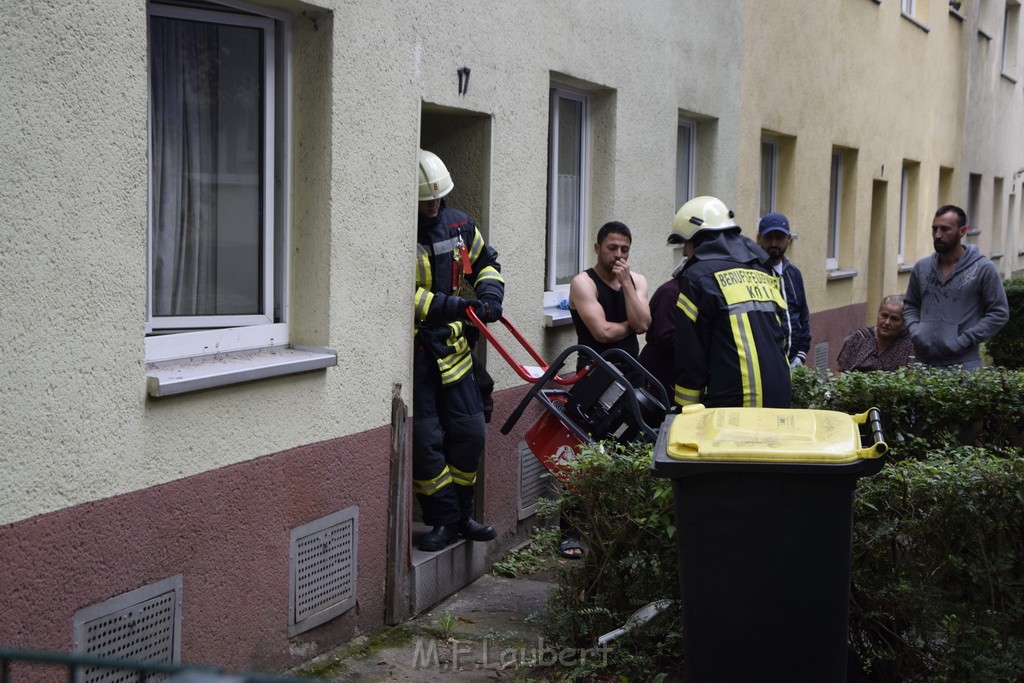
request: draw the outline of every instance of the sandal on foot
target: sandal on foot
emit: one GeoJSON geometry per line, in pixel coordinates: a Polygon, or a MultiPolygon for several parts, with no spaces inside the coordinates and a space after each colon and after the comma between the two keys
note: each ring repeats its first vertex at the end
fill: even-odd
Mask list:
{"type": "Polygon", "coordinates": [[[583,548],[579,540],[572,538],[564,538],[559,544],[559,553],[563,558],[580,560],[583,556],[583,548]]]}

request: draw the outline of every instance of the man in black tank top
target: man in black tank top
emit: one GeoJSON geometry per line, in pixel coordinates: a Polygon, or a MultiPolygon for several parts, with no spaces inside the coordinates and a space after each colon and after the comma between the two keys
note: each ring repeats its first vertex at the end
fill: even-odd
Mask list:
{"type": "Polygon", "coordinates": [[[599,355],[612,348],[621,348],[635,358],[639,352],[638,335],[645,333],[651,321],[646,278],[638,273],[631,273],[627,262],[631,245],[631,233],[627,226],[619,222],[609,222],[600,228],[594,248],[597,258],[595,266],[580,273],[571,281],[569,293],[569,306],[579,343],[593,348],[599,355]]]}
{"type": "MultiPolygon", "coordinates": [[[[594,248],[597,258],[595,266],[580,273],[571,280],[569,295],[569,307],[578,338],[578,344],[590,347],[599,355],[613,348],[619,348],[636,358],[639,352],[638,335],[645,333],[651,321],[646,278],[639,274],[631,272],[627,262],[631,245],[631,234],[629,228],[621,222],[608,222],[600,228],[594,248]]],[[[583,551],[577,532],[568,521],[564,512],[560,520],[562,538],[559,547],[562,556],[571,559],[581,559],[583,551]]],[[[577,369],[581,368],[590,358],[578,356],[577,369]]],[[[622,367],[629,379],[634,369],[622,367]]]]}

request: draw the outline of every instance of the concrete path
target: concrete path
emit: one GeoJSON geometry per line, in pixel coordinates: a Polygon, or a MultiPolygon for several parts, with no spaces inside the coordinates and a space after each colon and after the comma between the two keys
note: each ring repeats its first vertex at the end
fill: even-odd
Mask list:
{"type": "Polygon", "coordinates": [[[452,681],[476,682],[489,681],[508,681],[526,676],[537,665],[552,664],[559,656],[570,657],[576,653],[558,653],[546,645],[538,625],[527,621],[527,616],[544,611],[546,599],[556,584],[543,580],[502,578],[487,574],[443,601],[427,612],[399,626],[382,628],[367,636],[361,637],[290,672],[294,676],[312,676],[327,680],[360,683],[403,681],[431,682],[452,681]]]}

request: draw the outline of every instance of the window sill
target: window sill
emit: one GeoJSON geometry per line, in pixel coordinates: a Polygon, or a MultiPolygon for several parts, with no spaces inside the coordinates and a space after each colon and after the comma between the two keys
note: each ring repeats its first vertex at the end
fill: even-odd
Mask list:
{"type": "Polygon", "coordinates": [[[967,231],[966,235],[969,236],[976,236],[981,234],[981,230],[977,228],[972,228],[967,231]]]}
{"type": "Polygon", "coordinates": [[[979,27],[978,33],[981,37],[989,41],[993,40],[993,36],[985,30],[979,27]]]}
{"type": "Polygon", "coordinates": [[[554,306],[552,307],[544,307],[545,327],[559,327],[573,324],[570,311],[554,306]]]}
{"type": "Polygon", "coordinates": [[[1013,84],[1017,84],[1017,78],[1004,71],[1001,71],[1000,76],[1004,79],[1008,80],[1013,84]]]}
{"type": "Polygon", "coordinates": [[[903,274],[907,273],[912,272],[913,268],[914,268],[914,264],[898,264],[898,268],[897,271],[899,274],[903,274]]]}
{"type": "Polygon", "coordinates": [[[833,270],[827,271],[827,281],[834,281],[854,278],[858,275],[858,271],[854,269],[837,269],[833,270]]]}
{"type": "Polygon", "coordinates": [[[1002,252],[998,252],[990,255],[989,258],[992,262],[998,261],[1002,259],[1004,255],[1002,252]]]}
{"type": "Polygon", "coordinates": [[[256,380],[316,370],[337,365],[337,353],[332,350],[293,346],[289,345],[256,350],[233,352],[175,360],[146,363],[147,394],[154,397],[163,397],[256,380]]]}
{"type": "Polygon", "coordinates": [[[962,22],[966,21],[966,16],[958,10],[951,7],[949,9],[949,14],[957,18],[962,22]]]}
{"type": "Polygon", "coordinates": [[[902,11],[901,14],[902,18],[908,21],[926,33],[930,33],[930,28],[926,25],[914,17],[902,11]]]}

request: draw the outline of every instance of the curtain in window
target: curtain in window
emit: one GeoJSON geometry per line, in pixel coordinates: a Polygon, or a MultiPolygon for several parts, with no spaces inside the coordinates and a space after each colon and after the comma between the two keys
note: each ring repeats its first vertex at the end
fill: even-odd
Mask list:
{"type": "Polygon", "coordinates": [[[556,284],[568,284],[580,269],[579,259],[581,231],[581,211],[583,105],[580,101],[560,97],[558,104],[557,197],[555,241],[555,270],[556,284]]]}
{"type": "Polygon", "coordinates": [[[218,166],[217,149],[219,67],[218,62],[218,28],[212,24],[153,16],[151,20],[151,165],[153,232],[151,239],[153,278],[153,314],[159,316],[208,315],[216,313],[218,192],[216,180],[218,166]]]}

